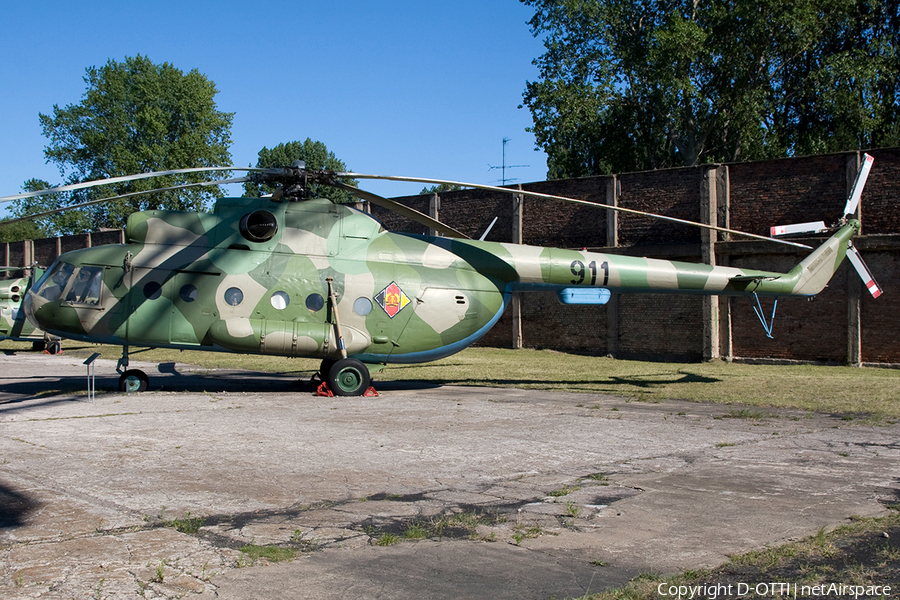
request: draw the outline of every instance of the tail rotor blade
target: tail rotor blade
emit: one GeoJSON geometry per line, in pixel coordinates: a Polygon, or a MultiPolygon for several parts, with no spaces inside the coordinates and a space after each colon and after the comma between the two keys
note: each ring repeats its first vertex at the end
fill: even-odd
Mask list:
{"type": "Polygon", "coordinates": [[[807,233],[821,233],[828,230],[823,220],[822,221],[779,226],[774,226],[770,229],[772,237],[787,235],[793,235],[807,233]]]}
{"type": "Polygon", "coordinates": [[[855,184],[845,206],[844,213],[845,217],[856,213],[864,186],[871,170],[874,160],[872,156],[864,153],[863,162],[860,166],[855,184]]]}
{"type": "Polygon", "coordinates": [[[860,276],[867,289],[874,298],[878,298],[883,292],[882,288],[878,285],[867,266],[862,259],[855,247],[850,243],[847,249],[847,256],[850,261],[860,276]]]}

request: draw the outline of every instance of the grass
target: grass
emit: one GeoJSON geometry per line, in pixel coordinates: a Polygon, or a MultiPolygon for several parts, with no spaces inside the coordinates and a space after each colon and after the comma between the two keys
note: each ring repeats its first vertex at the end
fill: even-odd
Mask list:
{"type": "MultiPolygon", "coordinates": [[[[648,402],[676,399],[766,407],[791,408],[839,414],[849,418],[900,421],[900,370],[810,365],[759,365],[719,362],[701,363],[665,363],[630,361],[541,350],[518,350],[483,348],[469,348],[460,353],[439,361],[415,365],[390,365],[376,376],[377,381],[413,381],[451,385],[470,385],[611,394],[648,402]]],[[[319,360],[222,353],[156,349],[132,354],[132,359],[159,363],[178,362],[212,368],[242,369],[309,376],[318,369],[319,360]]],[[[66,353],[76,357],[85,357],[99,351],[104,358],[117,360],[122,352],[119,347],[67,342],[64,347],[66,353]]],[[[734,411],[733,418],[763,419],[766,413],[747,409],[734,411]]],[[[0,348],[23,348],[21,344],[0,341],[0,348]]]]}
{"type": "Polygon", "coordinates": [[[185,534],[192,535],[198,533],[205,523],[205,517],[198,517],[192,518],[190,512],[187,512],[184,517],[167,520],[164,521],[164,525],[173,528],[178,531],[185,534]]]}
{"type": "Polygon", "coordinates": [[[250,559],[251,564],[261,559],[271,563],[287,561],[293,560],[298,555],[299,551],[293,548],[287,548],[275,545],[264,545],[248,544],[240,548],[240,551],[250,559]]]}
{"type": "MultiPolygon", "coordinates": [[[[900,513],[895,511],[884,517],[859,519],[828,532],[821,530],[815,535],[800,541],[734,556],[727,563],[716,568],[699,570],[670,575],[643,574],[635,578],[624,587],[584,597],[589,600],[657,600],[661,597],[658,591],[662,583],[666,592],[671,586],[684,586],[687,590],[694,586],[731,586],[732,593],[721,597],[738,597],[738,584],[750,585],[750,592],[743,597],[761,597],[753,593],[755,585],[773,582],[783,582],[797,586],[797,597],[836,597],[821,590],[815,592],[812,587],[834,583],[863,587],[891,585],[894,595],[900,582],[900,513]]],[[[794,597],[793,589],[783,597],[794,597]]],[[[701,592],[697,597],[710,597],[701,592]]],[[[780,597],[773,593],[770,597],[780,597]]]]}
{"type": "Polygon", "coordinates": [[[505,517],[498,514],[484,513],[472,511],[463,511],[438,515],[425,519],[417,520],[401,524],[391,524],[384,528],[375,527],[371,525],[362,528],[369,536],[371,545],[384,546],[394,545],[404,541],[413,541],[427,539],[436,539],[441,540],[445,538],[493,541],[493,535],[485,538],[478,536],[478,526],[483,525],[493,525],[505,521],[505,517]]]}

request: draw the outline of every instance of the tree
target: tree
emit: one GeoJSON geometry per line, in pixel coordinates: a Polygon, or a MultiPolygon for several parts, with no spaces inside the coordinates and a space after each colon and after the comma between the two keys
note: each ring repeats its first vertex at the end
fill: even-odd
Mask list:
{"type": "MultiPolygon", "coordinates": [[[[346,172],[347,168],[343,161],[337,158],[334,153],[329,151],[324,143],[307,138],[304,142],[295,141],[279,144],[271,149],[264,147],[258,152],[257,168],[287,167],[299,160],[304,161],[308,169],[319,170],[324,169],[340,172],[346,172]]],[[[313,196],[324,197],[336,202],[351,202],[353,197],[347,192],[333,187],[313,185],[310,190],[313,196]]],[[[257,197],[275,192],[277,186],[249,182],[244,184],[245,194],[249,197],[257,197]]],[[[355,186],[357,181],[344,181],[355,186]]]]}
{"type": "Polygon", "coordinates": [[[644,0],[521,0],[536,9],[530,24],[535,36],[543,35],[546,52],[533,62],[540,68],[540,80],[527,83],[523,101],[532,113],[537,145],[548,153],[549,178],[555,178],[847,150],[897,144],[900,121],[897,99],[900,70],[900,13],[894,0],[644,0]]]}
{"type": "MultiPolygon", "coordinates": [[[[39,114],[44,135],[50,140],[44,151],[47,161],[57,164],[66,184],[154,171],[225,165],[230,163],[230,129],[234,113],[219,112],[213,98],[219,92],[213,83],[195,69],[186,74],[169,63],[155,64],[148,58],[139,55],[120,62],[110,60],[102,67],[89,67],[84,78],[87,89],[80,103],[67,105],[64,109],[54,104],[52,115],[39,114]]],[[[50,224],[56,233],[75,233],[87,222],[90,227],[121,227],[130,212],[149,209],[200,210],[213,197],[220,194],[217,188],[206,187],[139,196],[82,209],[85,216],[81,223],[54,218],[50,224]]],[[[213,173],[148,179],[70,193],[59,200],[62,205],[75,204],[99,198],[213,179],[213,173]]],[[[15,214],[23,214],[41,202],[18,203],[15,214]]]]}
{"type": "Polygon", "coordinates": [[[456,184],[441,183],[433,186],[425,186],[419,193],[419,195],[427,195],[452,191],[457,191],[465,189],[464,186],[456,184]]]}
{"type": "MultiPolygon", "coordinates": [[[[32,221],[21,221],[11,224],[7,224],[4,220],[0,220],[0,243],[17,242],[17,241],[39,239],[46,237],[45,233],[40,226],[32,221]]],[[[4,277],[0,272],[0,280],[4,277]]]]}
{"type": "MultiPolygon", "coordinates": [[[[0,241],[5,242],[49,237],[61,231],[92,231],[89,215],[83,212],[74,210],[65,212],[49,217],[37,217],[6,225],[0,222],[0,241]]],[[[14,210],[14,215],[19,218],[60,209],[66,206],[66,194],[58,193],[43,196],[21,199],[16,202],[14,210]]],[[[30,179],[23,184],[22,189],[26,192],[45,190],[51,187],[48,182],[38,179],[30,179]]]]}

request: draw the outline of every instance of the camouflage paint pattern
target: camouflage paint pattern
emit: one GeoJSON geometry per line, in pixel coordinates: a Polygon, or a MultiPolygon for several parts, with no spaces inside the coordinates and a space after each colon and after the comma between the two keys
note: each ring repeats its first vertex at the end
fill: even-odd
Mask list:
{"type": "Polygon", "coordinates": [[[615,291],[711,294],[813,295],[822,289],[845,256],[848,241],[860,228],[852,221],[787,274],[570,250],[386,232],[377,220],[353,208],[323,200],[279,202],[268,199],[231,198],[218,201],[212,214],[150,211],[130,215],[124,244],[82,249],[61,255],[26,297],[25,308],[31,320],[53,334],[94,342],[327,358],[339,358],[333,311],[337,309],[348,354],[367,363],[418,362],[445,357],[473,343],[498,320],[512,292],[598,286],[615,291]],[[326,278],[333,278],[338,306],[329,306],[326,278]]]}

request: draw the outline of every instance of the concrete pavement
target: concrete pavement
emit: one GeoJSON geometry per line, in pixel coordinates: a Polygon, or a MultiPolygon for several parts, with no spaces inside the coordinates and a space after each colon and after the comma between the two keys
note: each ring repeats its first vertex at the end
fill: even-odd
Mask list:
{"type": "Polygon", "coordinates": [[[810,412],[737,408],[678,401],[647,405],[612,396],[446,386],[384,385],[376,398],[318,398],[292,376],[192,369],[184,365],[146,366],[156,390],[131,396],[115,392],[114,363],[98,360],[96,401],[87,402],[83,359],[25,352],[0,354],[0,596],[7,598],[390,598],[572,598],[616,586],[645,571],[660,573],[720,564],[731,554],[803,537],[857,515],[875,515],[900,498],[900,425],[870,426],[810,412]],[[248,545],[294,548],[299,557],[285,562],[254,561],[239,549],[248,545]],[[403,537],[417,527],[428,531],[427,539],[403,537]]]}

